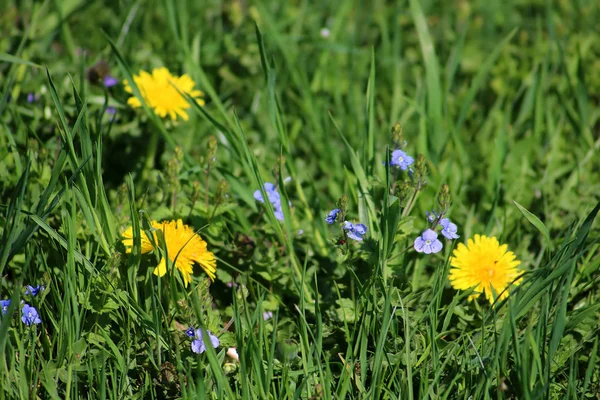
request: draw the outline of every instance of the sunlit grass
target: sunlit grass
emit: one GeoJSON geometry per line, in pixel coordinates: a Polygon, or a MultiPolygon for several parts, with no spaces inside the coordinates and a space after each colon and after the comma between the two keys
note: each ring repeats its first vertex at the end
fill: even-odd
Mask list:
{"type": "Polygon", "coordinates": [[[600,295],[596,284],[600,258],[596,217],[600,200],[599,75],[598,8],[594,2],[527,4],[476,2],[450,4],[412,0],[393,4],[345,1],[330,3],[120,1],[112,5],[99,2],[8,1],[0,17],[0,299],[12,300],[0,320],[0,398],[303,398],[307,399],[370,398],[418,399],[435,398],[591,398],[599,390],[598,331],[600,295]],[[470,300],[473,290],[454,290],[449,281],[452,250],[477,234],[499,238],[521,262],[522,280],[508,291],[470,300]],[[174,78],[187,73],[204,98],[175,86],[169,92],[190,119],[162,118],[145,99],[144,87],[122,85],[141,72],[166,67],[174,78]],[[205,241],[218,262],[214,283],[197,264],[189,287],[177,271],[182,241],[174,247],[155,222],[180,219],[205,241]],[[425,211],[440,210],[456,224],[460,239],[446,240],[437,228],[442,250],[415,252],[414,242],[431,224],[425,211]],[[215,333],[220,343],[196,355],[186,331],[191,327],[215,333]],[[391,152],[401,147],[413,161],[399,167],[391,152]],[[343,220],[364,225],[365,235],[343,228],[343,220]],[[41,323],[31,313],[23,324],[23,305],[36,307],[41,323]],[[340,217],[329,225],[325,216],[340,207],[340,217]],[[107,73],[119,83],[106,88],[102,79],[107,73]],[[270,198],[265,181],[277,187],[277,198],[270,198]],[[125,248],[122,234],[129,226],[133,235],[125,248]],[[25,286],[45,285],[34,297],[25,286]],[[163,278],[152,272],[165,259],[163,278]],[[141,107],[130,108],[129,98],[135,98],[141,107]],[[153,252],[143,251],[151,237],[153,252]]]}

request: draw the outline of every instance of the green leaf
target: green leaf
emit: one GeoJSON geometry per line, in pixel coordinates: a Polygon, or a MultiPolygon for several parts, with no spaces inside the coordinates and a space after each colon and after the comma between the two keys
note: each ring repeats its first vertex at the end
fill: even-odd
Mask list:
{"type": "Polygon", "coordinates": [[[547,228],[541,220],[518,203],[519,202],[514,201],[513,202],[529,222],[537,228],[539,232],[543,234],[547,242],[549,250],[552,250],[554,246],[551,240],[549,232],[547,228]]]}

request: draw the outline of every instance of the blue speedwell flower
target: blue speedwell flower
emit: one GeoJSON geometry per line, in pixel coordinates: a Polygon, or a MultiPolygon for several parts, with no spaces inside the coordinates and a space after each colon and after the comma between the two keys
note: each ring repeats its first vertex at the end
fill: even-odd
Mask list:
{"type": "Polygon", "coordinates": [[[328,224],[332,224],[336,221],[337,217],[337,216],[341,211],[340,209],[336,208],[329,212],[326,218],[325,219],[328,224]]]}
{"type": "Polygon", "coordinates": [[[2,315],[4,315],[6,314],[11,303],[11,300],[7,299],[8,300],[0,300],[0,307],[2,315]]]}
{"type": "Polygon", "coordinates": [[[408,155],[403,151],[399,149],[392,151],[392,155],[390,165],[399,167],[403,170],[407,170],[410,165],[414,163],[414,158],[408,155]]]}
{"type": "Polygon", "coordinates": [[[195,333],[195,331],[193,327],[191,327],[187,329],[186,332],[185,332],[188,337],[194,337],[195,333]]]}
{"type": "Polygon", "coordinates": [[[36,296],[39,292],[43,291],[46,288],[42,285],[38,285],[34,286],[28,285],[27,284],[25,294],[28,295],[36,296]]]}
{"type": "MultiPolygon", "coordinates": [[[[276,189],[276,186],[271,183],[267,182],[264,184],[264,188],[267,193],[268,199],[272,204],[280,204],[281,199],[279,194],[276,189]]],[[[254,193],[254,198],[258,201],[264,204],[264,200],[262,194],[260,190],[256,190],[254,193]]]]}
{"type": "MultiPolygon", "coordinates": [[[[269,202],[273,205],[274,209],[275,218],[281,221],[284,220],[284,217],[281,206],[281,200],[280,195],[277,191],[275,185],[268,182],[264,184],[264,188],[267,193],[268,198],[269,202]]],[[[254,197],[258,202],[264,203],[264,199],[260,190],[256,190],[254,193],[254,197]]]]}
{"type": "Polygon", "coordinates": [[[414,247],[417,252],[422,252],[426,254],[437,253],[442,250],[443,246],[441,241],[437,239],[438,235],[436,232],[430,229],[428,229],[423,232],[421,236],[417,237],[414,242],[414,247]]]}
{"type": "Polygon", "coordinates": [[[439,217],[440,216],[436,211],[432,211],[431,213],[428,211],[426,211],[426,213],[428,221],[432,223],[436,221],[439,217]]]}
{"type": "Polygon", "coordinates": [[[343,229],[347,232],[347,236],[352,239],[359,241],[363,241],[363,236],[367,231],[367,227],[363,224],[354,224],[348,221],[344,221],[343,229]]]}
{"type": "MultiPolygon", "coordinates": [[[[191,348],[194,353],[201,354],[206,350],[206,346],[203,340],[203,336],[202,329],[197,329],[195,332],[195,337],[196,339],[192,341],[191,348]]],[[[206,330],[210,340],[211,345],[215,348],[219,347],[220,342],[218,338],[210,332],[211,331],[206,330]]]]}
{"type": "Polygon", "coordinates": [[[36,324],[36,325],[42,322],[35,307],[33,307],[27,304],[25,304],[22,309],[22,322],[29,326],[32,324],[36,324]]]}
{"type": "Polygon", "coordinates": [[[263,313],[263,320],[266,321],[273,317],[273,312],[271,311],[266,311],[264,312],[263,313]]]}
{"type": "Polygon", "coordinates": [[[105,112],[109,118],[109,119],[111,122],[115,120],[117,110],[116,109],[115,107],[110,106],[106,108],[105,112]]]}
{"type": "Polygon", "coordinates": [[[443,236],[444,236],[449,239],[455,239],[459,238],[459,235],[457,235],[457,225],[453,223],[447,218],[443,218],[440,222],[440,224],[443,228],[441,232],[443,236]]]}
{"type": "Polygon", "coordinates": [[[106,75],[103,79],[103,83],[105,87],[109,88],[114,86],[117,85],[118,81],[118,79],[110,75],[106,75]]]}

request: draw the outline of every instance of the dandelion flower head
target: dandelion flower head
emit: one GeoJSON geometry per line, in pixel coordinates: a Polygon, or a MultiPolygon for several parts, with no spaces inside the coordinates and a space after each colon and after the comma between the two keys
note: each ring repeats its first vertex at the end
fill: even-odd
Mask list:
{"type": "MultiPolygon", "coordinates": [[[[166,246],[167,255],[170,260],[174,261],[174,265],[182,275],[186,286],[192,281],[193,263],[199,264],[209,277],[214,281],[216,268],[216,260],[214,254],[208,251],[206,242],[189,226],[184,224],[181,219],[174,221],[164,221],[162,222],[152,221],[152,228],[162,231],[162,235],[166,246]]],[[[122,235],[123,239],[122,241],[128,253],[131,252],[133,245],[133,230],[130,226],[122,235]]],[[[141,231],[141,253],[147,253],[154,250],[154,246],[144,231],[141,231]]],[[[154,271],[154,274],[162,277],[167,273],[167,263],[164,256],[154,271]]],[[[159,246],[158,236],[155,231],[154,236],[154,243],[159,246]]]]}
{"type": "MultiPolygon", "coordinates": [[[[186,111],[190,106],[186,99],[179,92],[185,93],[197,100],[198,104],[204,105],[203,94],[200,90],[194,90],[195,82],[186,74],[179,77],[172,75],[166,67],[153,69],[151,74],[145,71],[141,71],[139,75],[134,75],[134,81],[139,89],[144,101],[155,113],[161,117],[170,116],[172,120],[176,120],[178,116],[187,121],[189,117],[186,111]]],[[[134,108],[138,108],[142,105],[140,101],[137,97],[133,96],[128,99],[128,104],[134,108]]],[[[126,92],[133,93],[133,90],[126,79],[124,82],[126,92]]]]}
{"type": "Polygon", "coordinates": [[[507,297],[509,293],[508,287],[512,283],[519,285],[521,271],[516,268],[520,263],[513,252],[508,250],[507,244],[501,245],[495,237],[489,237],[482,235],[475,235],[473,239],[469,239],[467,245],[459,243],[450,260],[451,268],[449,278],[452,286],[458,290],[465,290],[475,287],[475,294],[469,297],[469,301],[483,293],[490,302],[494,303],[494,296],[498,296],[502,299],[507,297]]]}

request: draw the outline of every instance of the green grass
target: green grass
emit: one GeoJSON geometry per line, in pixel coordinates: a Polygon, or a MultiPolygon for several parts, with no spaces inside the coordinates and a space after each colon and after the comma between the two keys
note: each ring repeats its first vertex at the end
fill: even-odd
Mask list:
{"type": "Polygon", "coordinates": [[[25,398],[75,399],[169,398],[316,399],[496,399],[595,398],[600,390],[598,336],[600,329],[600,236],[595,218],[600,209],[600,36],[596,28],[600,13],[597,1],[473,1],[325,2],[124,0],[113,2],[6,0],[0,7],[0,298],[13,300],[6,315],[0,317],[0,399],[25,398]],[[523,282],[494,306],[452,288],[448,279],[452,248],[477,234],[495,236],[522,260],[523,282]],[[149,220],[180,219],[197,230],[217,257],[217,277],[212,284],[198,267],[193,284],[186,288],[177,273],[160,278],[152,274],[161,251],[141,255],[139,234],[132,253],[126,253],[120,235],[128,226],[149,231],[149,220]],[[163,65],[176,75],[188,73],[205,95],[206,105],[191,104],[189,121],[161,119],[148,107],[131,109],[121,81],[163,65]],[[416,253],[411,245],[426,227],[425,210],[437,209],[442,185],[447,183],[452,200],[448,216],[458,225],[460,238],[432,256],[416,253]],[[409,155],[424,155],[427,185],[411,201],[399,195],[407,174],[384,166],[395,146],[390,131],[399,122],[409,155]],[[345,195],[348,220],[365,223],[369,230],[363,242],[350,241],[336,224],[329,226],[324,219],[345,195]],[[220,346],[195,355],[184,331],[190,326],[206,328],[220,337],[220,346]],[[278,184],[285,221],[277,221],[273,207],[256,202],[252,194],[266,182],[278,184]],[[110,90],[89,81],[89,69],[103,59],[120,83],[110,90]],[[38,308],[42,323],[29,327],[21,322],[21,300],[38,308]],[[25,285],[46,285],[38,296],[25,295],[25,285]],[[226,355],[229,347],[236,347],[240,362],[226,355]],[[110,105],[118,110],[114,122],[105,111],[110,105]]]}

